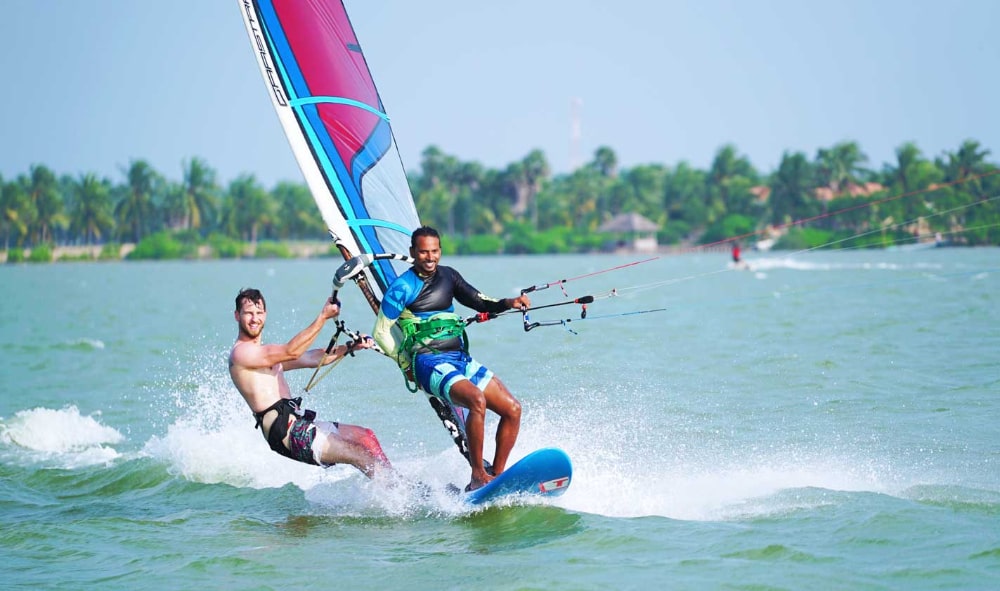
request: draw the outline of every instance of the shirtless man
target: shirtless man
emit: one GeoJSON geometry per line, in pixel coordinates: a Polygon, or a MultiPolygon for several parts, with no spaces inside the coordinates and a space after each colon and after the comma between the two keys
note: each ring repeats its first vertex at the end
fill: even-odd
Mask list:
{"type": "Polygon", "coordinates": [[[392,468],[373,431],[364,427],[315,420],[315,411],[300,409],[301,398],[292,399],[284,374],[285,370],[317,367],[321,362],[328,364],[342,358],[354,349],[367,349],[373,345],[369,336],[356,343],[336,347],[324,361],[324,349],[308,349],[320,332],[326,321],[339,315],[339,304],[329,299],[315,320],[285,344],[261,344],[267,313],[264,297],[259,290],[248,288],[240,291],[235,300],[236,307],[234,316],[239,328],[239,334],[229,356],[229,370],[234,384],[247,402],[272,450],[297,461],[326,467],[339,463],[352,464],[370,478],[384,472],[391,472],[392,468]]]}

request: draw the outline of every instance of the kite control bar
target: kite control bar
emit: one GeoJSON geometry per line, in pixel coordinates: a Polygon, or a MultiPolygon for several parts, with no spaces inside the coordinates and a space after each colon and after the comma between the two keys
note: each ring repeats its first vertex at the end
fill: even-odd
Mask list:
{"type": "MultiPolygon", "coordinates": [[[[594,296],[590,295],[562,302],[529,308],[522,310],[515,310],[513,309],[508,312],[520,311],[523,315],[524,327],[525,333],[536,327],[541,326],[558,325],[565,324],[565,321],[540,322],[530,322],[527,312],[560,306],[575,304],[579,304],[583,306],[581,313],[581,319],[586,318],[586,305],[595,301],[594,296]]],[[[498,313],[486,312],[481,312],[462,320],[465,325],[469,325],[473,323],[479,323],[494,319],[507,312],[498,313]]]]}

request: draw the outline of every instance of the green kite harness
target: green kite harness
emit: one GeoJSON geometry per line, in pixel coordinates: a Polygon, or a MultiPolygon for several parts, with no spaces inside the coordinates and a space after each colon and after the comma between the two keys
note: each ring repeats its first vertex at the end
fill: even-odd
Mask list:
{"type": "MultiPolygon", "coordinates": [[[[435,353],[440,352],[430,344],[436,340],[456,338],[460,338],[463,352],[468,353],[469,341],[465,329],[466,323],[459,315],[449,312],[442,312],[423,319],[414,317],[400,318],[399,323],[403,336],[399,351],[407,356],[411,362],[411,366],[418,350],[425,349],[435,353]]],[[[415,379],[411,378],[412,373],[408,374],[407,369],[403,369],[405,382],[409,391],[415,392],[419,389],[415,379]]]]}

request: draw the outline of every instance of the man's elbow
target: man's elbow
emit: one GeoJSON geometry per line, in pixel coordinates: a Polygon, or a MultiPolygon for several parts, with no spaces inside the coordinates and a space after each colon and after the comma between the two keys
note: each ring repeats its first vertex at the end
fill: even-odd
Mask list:
{"type": "Polygon", "coordinates": [[[286,363],[302,360],[300,359],[309,352],[306,347],[298,347],[291,345],[286,345],[281,355],[281,359],[277,362],[286,363]]]}

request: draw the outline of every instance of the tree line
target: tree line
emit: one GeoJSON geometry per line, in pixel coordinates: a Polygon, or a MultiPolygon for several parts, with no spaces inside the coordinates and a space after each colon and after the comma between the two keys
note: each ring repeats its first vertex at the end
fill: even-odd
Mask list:
{"type": "MultiPolygon", "coordinates": [[[[912,142],[896,148],[896,160],[874,169],[857,143],[849,141],[818,150],[812,159],[803,152],[784,152],[776,170],[762,174],[732,144],[720,147],[706,171],[682,162],[672,166],[655,163],[622,168],[610,147],[597,148],[591,161],[569,173],[554,176],[545,154],[538,149],[498,170],[452,156],[433,146],[424,149],[418,169],[406,175],[423,223],[438,227],[446,236],[446,249],[459,253],[500,252],[516,253],[585,251],[601,247],[608,239],[599,226],[619,213],[639,213],[657,224],[659,244],[708,244],[737,237],[774,235],[793,248],[822,244],[844,245],[843,239],[854,237],[849,246],[883,246],[935,234],[946,235],[951,242],[971,245],[1000,244],[1000,168],[986,159],[991,152],[969,139],[955,150],[930,159],[912,142]]],[[[0,230],[6,250],[44,246],[140,243],[154,236],[180,237],[181,241],[213,243],[325,239],[326,230],[305,184],[284,181],[267,190],[250,174],[241,175],[222,187],[213,168],[201,158],[183,161],[180,180],[171,180],[140,158],[130,162],[116,182],[93,173],[60,176],[41,163],[10,180],[0,179],[0,230]]]]}

